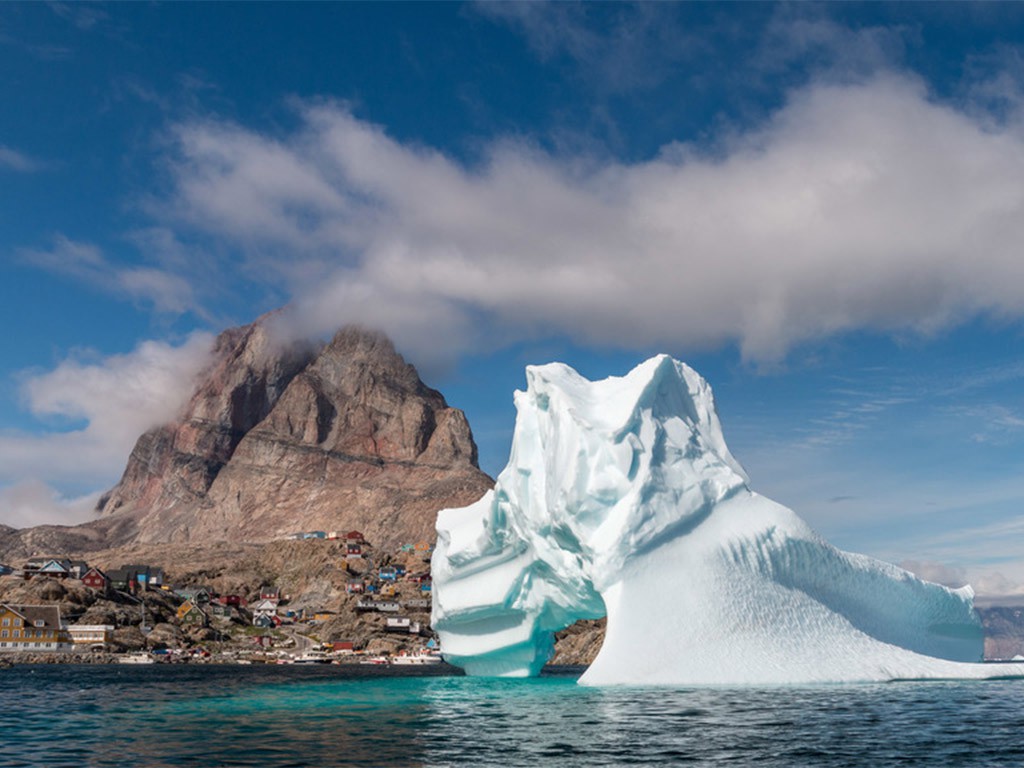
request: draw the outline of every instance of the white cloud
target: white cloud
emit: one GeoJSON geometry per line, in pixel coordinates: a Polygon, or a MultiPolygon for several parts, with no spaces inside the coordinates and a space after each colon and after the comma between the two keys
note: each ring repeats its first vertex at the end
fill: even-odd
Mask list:
{"type": "Polygon", "coordinates": [[[56,235],[52,249],[22,249],[19,256],[29,263],[57,274],[82,280],[113,294],[133,300],[151,303],[156,311],[174,314],[180,314],[198,307],[190,282],[172,271],[148,266],[119,266],[112,263],[96,245],[72,240],[62,235],[56,235]]]}
{"type": "Polygon", "coordinates": [[[335,104],[305,106],[301,131],[275,140],[223,122],[182,125],[174,165],[177,192],[168,205],[176,219],[248,249],[273,281],[290,273],[304,330],[325,331],[351,320],[377,323],[413,352],[455,354],[482,340],[489,345],[537,335],[566,334],[578,342],[686,350],[737,341],[746,358],[771,362],[799,343],[857,329],[929,333],[981,314],[1018,318],[1024,311],[1024,265],[1018,247],[1024,238],[1024,136],[1018,123],[984,124],[951,106],[931,100],[919,81],[890,74],[857,84],[819,84],[800,89],[763,127],[727,138],[710,154],[690,145],[672,145],[650,162],[626,165],[576,158],[559,160],[523,144],[496,142],[481,166],[469,168],[434,150],[400,144],[335,104]]]}
{"type": "Polygon", "coordinates": [[[88,521],[96,516],[95,509],[100,493],[95,493],[80,497],[69,499],[62,497],[59,493],[42,482],[31,480],[0,489],[0,523],[17,528],[41,525],[72,525],[88,521]]]}
{"type": "MultiPolygon", "coordinates": [[[[41,491],[42,486],[104,488],[117,479],[137,438],[147,429],[173,419],[182,406],[198,373],[208,361],[213,337],[205,333],[194,333],[180,346],[147,340],[130,353],[88,360],[82,355],[67,359],[50,372],[25,377],[21,389],[32,414],[55,425],[50,430],[31,434],[0,432],[0,484],[14,484],[18,491],[7,489],[0,501],[0,524],[25,525],[26,499],[40,499],[51,493],[41,491]],[[62,430],[58,427],[69,424],[74,428],[62,430]]],[[[54,508],[43,504],[41,510],[54,508]]]]}

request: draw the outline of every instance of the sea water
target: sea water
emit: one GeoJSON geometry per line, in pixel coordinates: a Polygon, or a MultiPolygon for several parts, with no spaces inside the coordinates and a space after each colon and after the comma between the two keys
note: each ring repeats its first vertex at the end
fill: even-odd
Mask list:
{"type": "Polygon", "coordinates": [[[502,680],[460,677],[434,670],[416,675],[369,667],[220,666],[212,665],[91,666],[45,665],[0,670],[0,766],[261,766],[495,766],[746,765],[759,766],[1024,766],[1024,681],[912,682],[787,688],[588,688],[575,685],[581,669],[560,669],[536,679],[502,680]]]}

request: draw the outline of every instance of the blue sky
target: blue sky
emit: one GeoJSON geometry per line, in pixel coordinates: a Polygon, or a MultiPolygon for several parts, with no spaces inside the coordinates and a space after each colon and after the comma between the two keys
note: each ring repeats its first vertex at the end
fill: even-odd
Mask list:
{"type": "Polygon", "coordinates": [[[173,415],[213,333],[290,302],[293,334],[323,335],[349,320],[379,325],[472,422],[486,470],[496,475],[506,459],[513,422],[511,391],[523,385],[523,365],[561,359],[593,378],[622,372],[652,353],[666,351],[695,366],[715,388],[727,439],[758,490],[792,507],[837,545],[912,566],[926,577],[971,581],[985,594],[1024,592],[1024,401],[1024,257],[1024,12],[1015,4],[243,4],[7,4],[0,10],[0,323],[5,329],[0,375],[0,521],[15,525],[84,519],[97,493],[115,483],[137,433],[173,415]]]}

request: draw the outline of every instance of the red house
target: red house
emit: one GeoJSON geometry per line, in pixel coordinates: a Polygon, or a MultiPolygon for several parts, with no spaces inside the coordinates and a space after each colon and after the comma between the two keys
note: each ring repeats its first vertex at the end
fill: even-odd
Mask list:
{"type": "Polygon", "coordinates": [[[355,543],[361,545],[367,543],[362,533],[356,530],[352,530],[345,534],[345,538],[349,544],[355,543]]]}
{"type": "Polygon", "coordinates": [[[92,566],[81,578],[82,583],[88,587],[100,591],[106,591],[109,587],[109,578],[98,568],[92,566]]]}

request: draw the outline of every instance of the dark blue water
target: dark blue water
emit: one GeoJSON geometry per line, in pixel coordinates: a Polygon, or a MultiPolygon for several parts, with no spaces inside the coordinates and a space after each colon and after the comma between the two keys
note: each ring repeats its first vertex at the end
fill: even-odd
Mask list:
{"type": "Polygon", "coordinates": [[[82,666],[55,665],[0,670],[0,766],[261,766],[593,766],[647,765],[830,766],[1024,766],[1024,681],[900,683],[763,689],[593,689],[576,686],[576,673],[507,681],[445,676],[394,677],[385,670],[364,667],[82,666]]]}

